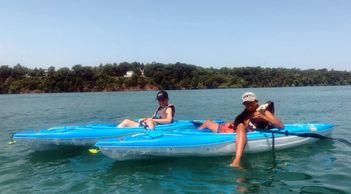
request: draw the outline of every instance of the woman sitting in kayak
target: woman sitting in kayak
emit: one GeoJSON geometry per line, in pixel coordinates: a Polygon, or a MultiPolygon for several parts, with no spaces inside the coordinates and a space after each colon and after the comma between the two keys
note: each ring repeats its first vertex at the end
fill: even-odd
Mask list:
{"type": "Polygon", "coordinates": [[[260,106],[257,99],[255,94],[251,92],[247,92],[242,95],[243,105],[245,106],[245,110],[235,118],[234,122],[227,123],[223,124],[219,124],[215,122],[208,120],[203,123],[198,129],[203,129],[207,128],[216,133],[236,133],[236,150],[235,159],[232,161],[231,166],[236,167],[240,167],[240,162],[246,143],[246,132],[255,130],[264,129],[268,129],[276,127],[281,129],[284,128],[284,124],[278,119],[274,115],[274,107],[272,101],[260,106]]]}
{"type": "Polygon", "coordinates": [[[143,126],[148,129],[154,129],[156,124],[165,124],[172,123],[174,119],[175,107],[174,105],[170,104],[169,103],[168,93],[163,90],[158,92],[156,98],[159,104],[159,106],[152,117],[150,118],[143,118],[138,121],[140,122],[136,122],[130,119],[126,119],[121,122],[117,127],[119,128],[128,127],[139,127],[143,126]]]}

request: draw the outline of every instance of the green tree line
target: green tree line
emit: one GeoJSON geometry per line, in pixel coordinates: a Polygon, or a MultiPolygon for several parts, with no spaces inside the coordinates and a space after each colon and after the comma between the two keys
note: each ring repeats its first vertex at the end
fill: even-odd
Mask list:
{"type": "Polygon", "coordinates": [[[246,67],[225,68],[206,68],[198,66],[181,63],[169,64],[156,63],[144,64],[136,62],[130,63],[124,62],[122,63],[102,64],[92,67],[88,66],[76,65],[71,68],[64,67],[58,69],[51,67],[47,69],[37,68],[32,69],[18,64],[14,67],[10,67],[5,65],[0,66],[0,94],[43,92],[45,93],[62,92],[81,92],[104,91],[141,90],[158,89],[200,89],[223,88],[262,87],[284,87],[307,86],[347,85],[351,85],[351,72],[347,71],[339,71],[323,69],[311,69],[307,70],[280,68],[246,67]],[[124,76],[129,72],[133,72],[131,76],[124,76]]]}

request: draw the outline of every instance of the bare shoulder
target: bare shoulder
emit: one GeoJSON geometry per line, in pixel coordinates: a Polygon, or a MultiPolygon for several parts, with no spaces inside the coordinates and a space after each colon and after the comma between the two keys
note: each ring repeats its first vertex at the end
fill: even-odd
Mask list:
{"type": "Polygon", "coordinates": [[[166,110],[166,112],[173,112],[173,109],[171,107],[167,107],[166,110]]]}

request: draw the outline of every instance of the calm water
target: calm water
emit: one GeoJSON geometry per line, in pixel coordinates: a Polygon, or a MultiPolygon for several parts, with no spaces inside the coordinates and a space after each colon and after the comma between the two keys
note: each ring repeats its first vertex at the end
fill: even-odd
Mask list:
{"type": "MultiPolygon", "coordinates": [[[[0,95],[0,138],[1,142],[0,157],[0,193],[118,193],[135,192],[158,193],[162,192],[175,193],[191,193],[195,192],[208,193],[236,193],[240,192],[263,193],[351,193],[351,148],[337,142],[321,141],[314,144],[277,152],[275,164],[270,153],[245,155],[243,162],[245,170],[239,170],[228,167],[232,157],[202,158],[167,158],[163,159],[117,162],[101,154],[91,155],[86,149],[60,150],[41,152],[34,152],[19,144],[7,145],[10,133],[30,128],[37,129],[66,124],[75,124],[117,122],[126,117],[141,117],[150,116],[156,107],[155,91],[137,92],[48,94],[14,95],[0,95]]],[[[255,92],[261,101],[271,100],[275,102],[276,115],[286,123],[327,122],[337,125],[332,136],[345,138],[351,141],[351,86],[341,87],[266,88],[249,90],[255,92]]],[[[242,110],[240,95],[249,89],[228,89],[218,90],[169,91],[171,102],[177,106],[176,116],[179,119],[231,119],[242,110]]]]}

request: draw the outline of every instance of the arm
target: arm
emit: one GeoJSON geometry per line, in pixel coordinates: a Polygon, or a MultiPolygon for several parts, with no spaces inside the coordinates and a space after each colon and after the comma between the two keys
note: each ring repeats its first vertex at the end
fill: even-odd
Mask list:
{"type": "Polygon", "coordinates": [[[167,124],[172,122],[173,118],[173,112],[172,108],[167,108],[166,111],[167,117],[162,119],[153,119],[151,118],[153,122],[159,123],[162,124],[167,124]]]}
{"type": "Polygon", "coordinates": [[[270,112],[268,111],[263,111],[265,112],[260,112],[260,117],[270,123],[276,127],[280,129],[283,129],[284,128],[284,124],[270,112]]]}

